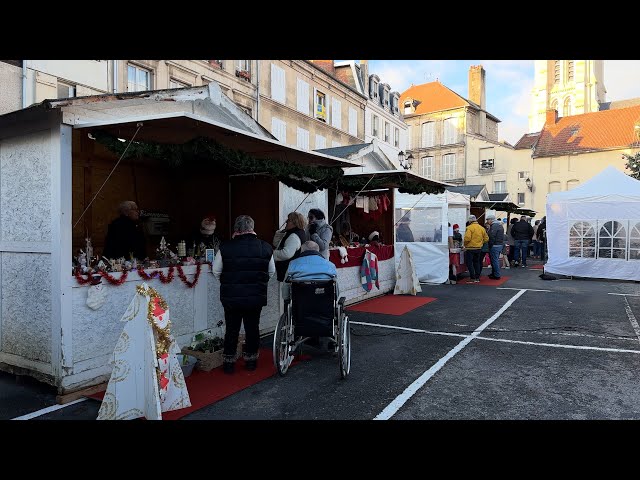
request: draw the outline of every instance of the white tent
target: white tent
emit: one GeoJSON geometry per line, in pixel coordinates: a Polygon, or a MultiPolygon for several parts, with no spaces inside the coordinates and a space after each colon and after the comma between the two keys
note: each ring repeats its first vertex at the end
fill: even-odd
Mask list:
{"type": "Polygon", "coordinates": [[[640,181],[634,179],[613,167],[608,167],[602,172],[580,186],[568,191],[547,194],[547,235],[549,259],[545,267],[546,272],[572,276],[629,280],[640,280],[640,181]]]}
{"type": "Polygon", "coordinates": [[[405,245],[410,249],[418,278],[421,282],[438,283],[447,282],[449,271],[448,224],[460,224],[460,231],[464,235],[464,226],[469,213],[470,203],[469,195],[446,191],[440,194],[409,194],[396,192],[394,200],[396,229],[396,238],[395,259],[397,268],[405,245]],[[407,237],[400,234],[399,228],[410,229],[413,241],[406,241],[407,237]]]}

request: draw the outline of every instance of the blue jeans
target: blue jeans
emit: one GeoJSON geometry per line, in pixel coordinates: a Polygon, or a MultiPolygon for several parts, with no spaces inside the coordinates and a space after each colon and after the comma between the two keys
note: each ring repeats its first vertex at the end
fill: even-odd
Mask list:
{"type": "Polygon", "coordinates": [[[503,249],[503,245],[495,245],[490,248],[490,256],[492,272],[492,275],[496,277],[496,278],[500,278],[501,274],[500,272],[499,257],[503,249]]]}
{"type": "Polygon", "coordinates": [[[514,259],[516,262],[520,262],[520,258],[522,255],[521,264],[526,266],[526,261],[528,248],[529,244],[529,240],[515,240],[515,250],[514,259]]]}

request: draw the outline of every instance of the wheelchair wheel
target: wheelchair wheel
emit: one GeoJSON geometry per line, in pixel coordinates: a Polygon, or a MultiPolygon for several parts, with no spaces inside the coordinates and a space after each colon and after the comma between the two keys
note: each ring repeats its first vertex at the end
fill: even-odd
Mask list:
{"type": "Polygon", "coordinates": [[[350,324],[348,316],[344,315],[340,324],[339,341],[339,353],[340,373],[342,379],[346,378],[350,372],[351,349],[350,332],[350,324]]]}
{"type": "Polygon", "coordinates": [[[291,344],[293,340],[293,329],[292,320],[289,309],[287,308],[278,321],[274,334],[273,353],[273,361],[279,375],[284,376],[293,360],[293,356],[291,352],[291,344]]]}

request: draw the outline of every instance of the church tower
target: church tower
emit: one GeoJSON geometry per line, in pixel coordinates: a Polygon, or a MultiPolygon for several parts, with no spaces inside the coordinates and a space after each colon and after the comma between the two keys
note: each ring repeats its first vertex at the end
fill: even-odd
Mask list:
{"type": "Polygon", "coordinates": [[[532,90],[531,107],[529,118],[529,133],[539,132],[543,127],[548,109],[556,109],[559,117],[598,111],[601,103],[606,102],[606,90],[604,84],[604,75],[603,60],[535,60],[535,69],[534,86],[532,90]]]}

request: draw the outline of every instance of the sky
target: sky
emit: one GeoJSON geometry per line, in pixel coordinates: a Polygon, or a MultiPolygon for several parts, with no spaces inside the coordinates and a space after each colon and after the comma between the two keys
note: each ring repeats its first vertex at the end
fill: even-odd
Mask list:
{"type": "MultiPolygon", "coordinates": [[[[369,60],[369,73],[378,75],[382,82],[390,84],[391,90],[402,93],[411,86],[438,80],[444,85],[468,100],[468,77],[469,67],[473,65],[483,65],[485,72],[486,107],[488,112],[502,121],[498,125],[498,140],[505,140],[513,145],[528,131],[528,118],[531,102],[531,92],[534,76],[534,60],[369,60]]],[[[609,102],[640,97],[640,60],[604,60],[604,84],[607,92],[605,101],[609,102]]]]}

